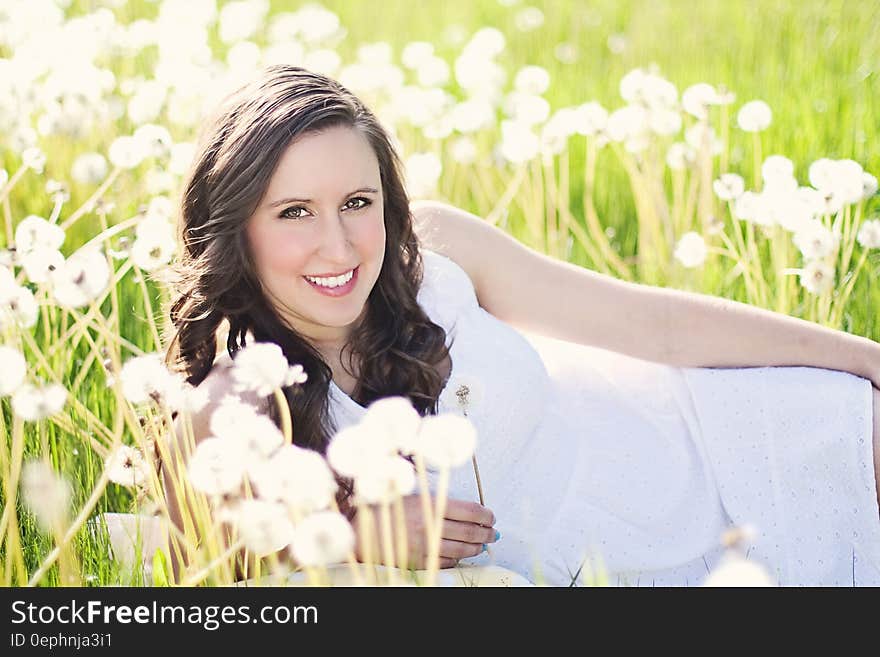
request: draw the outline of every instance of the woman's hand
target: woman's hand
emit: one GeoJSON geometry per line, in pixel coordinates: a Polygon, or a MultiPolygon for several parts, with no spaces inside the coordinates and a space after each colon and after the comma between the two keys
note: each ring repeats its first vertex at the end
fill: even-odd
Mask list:
{"type": "MultiPolygon", "coordinates": [[[[479,555],[483,549],[483,545],[495,541],[495,517],[491,510],[475,502],[447,499],[442,527],[439,554],[439,568],[453,568],[460,559],[479,555]]],[[[408,557],[407,568],[426,569],[429,546],[427,538],[426,521],[422,512],[422,495],[414,494],[402,498],[408,557]]],[[[381,561],[383,553],[378,551],[380,532],[379,505],[369,505],[373,519],[373,561],[377,563],[381,561]]],[[[352,522],[356,537],[355,553],[359,562],[364,560],[363,540],[360,520],[356,514],[352,522]]],[[[398,522],[392,505],[392,534],[396,556],[398,551],[397,538],[398,522]]],[[[435,508],[435,498],[431,497],[431,509],[435,508]]]]}

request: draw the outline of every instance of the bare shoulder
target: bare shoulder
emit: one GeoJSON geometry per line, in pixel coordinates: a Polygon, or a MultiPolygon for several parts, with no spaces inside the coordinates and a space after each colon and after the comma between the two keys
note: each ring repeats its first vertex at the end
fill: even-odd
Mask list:
{"type": "Polygon", "coordinates": [[[506,232],[487,221],[460,208],[438,201],[416,201],[411,204],[415,231],[423,247],[448,257],[461,267],[470,277],[481,306],[488,311],[494,294],[493,287],[506,283],[506,273],[521,267],[535,253],[506,232]]]}

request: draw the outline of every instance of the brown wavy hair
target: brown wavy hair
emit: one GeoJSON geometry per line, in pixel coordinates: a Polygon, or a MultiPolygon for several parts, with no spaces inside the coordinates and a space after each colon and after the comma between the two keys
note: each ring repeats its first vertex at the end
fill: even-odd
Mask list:
{"type": "MultiPolygon", "coordinates": [[[[423,264],[401,172],[401,162],[386,131],[368,108],[351,92],[331,78],[293,66],[271,66],[260,77],[229,96],[204,129],[183,192],[178,231],[183,253],[171,269],[172,302],[167,313],[174,333],[165,356],[166,366],[183,374],[189,383],[198,386],[211,371],[221,340],[221,323],[229,327],[225,346],[232,359],[245,344],[248,331],[256,341],[277,343],[290,363],[303,365],[309,381],[283,390],[294,421],[294,444],[323,453],[336,429],[329,414],[330,368],[312,344],[284,321],[264,294],[244,228],[262,199],[281,156],[289,145],[300,137],[336,126],[350,126],[367,137],[379,162],[383,193],[386,240],[383,266],[366,303],[366,312],[345,346],[361,365],[354,398],[364,406],[382,397],[398,395],[408,398],[420,415],[437,414],[437,400],[444,384],[436,366],[448,356],[445,330],[431,321],[415,300],[423,279],[423,264]]],[[[340,508],[351,518],[351,482],[338,476],[340,508]]],[[[276,404],[268,404],[271,419],[281,426],[276,404]]]]}

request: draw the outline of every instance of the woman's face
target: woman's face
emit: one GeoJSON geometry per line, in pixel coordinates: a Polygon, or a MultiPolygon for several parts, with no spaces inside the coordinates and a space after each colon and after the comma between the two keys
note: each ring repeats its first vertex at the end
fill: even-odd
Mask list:
{"type": "MultiPolygon", "coordinates": [[[[283,154],[259,206],[247,223],[246,232],[263,288],[270,301],[290,326],[314,342],[317,348],[340,349],[365,312],[367,299],[378,277],[383,263],[386,237],[384,221],[383,197],[378,160],[367,138],[354,128],[339,126],[298,138],[283,154]],[[347,276],[356,268],[351,282],[335,289],[345,293],[340,296],[332,296],[333,290],[310,282],[306,277],[347,276]]],[[[323,280],[325,284],[340,281],[323,280]]]]}

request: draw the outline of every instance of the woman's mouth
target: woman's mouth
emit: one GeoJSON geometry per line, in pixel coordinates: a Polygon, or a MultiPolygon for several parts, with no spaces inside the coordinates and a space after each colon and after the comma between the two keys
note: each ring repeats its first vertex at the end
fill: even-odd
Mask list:
{"type": "Polygon", "coordinates": [[[352,271],[340,276],[328,278],[320,278],[303,276],[310,286],[318,292],[326,296],[337,297],[344,296],[353,290],[358,280],[359,266],[356,266],[352,271]]]}

